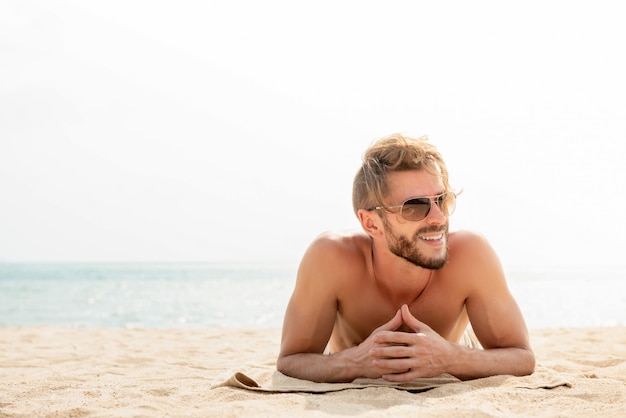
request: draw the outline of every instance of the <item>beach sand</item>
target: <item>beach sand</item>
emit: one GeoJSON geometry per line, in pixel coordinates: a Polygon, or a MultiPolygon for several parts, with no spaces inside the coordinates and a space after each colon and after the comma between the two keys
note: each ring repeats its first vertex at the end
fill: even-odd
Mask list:
{"type": "Polygon", "coordinates": [[[274,367],[280,339],[280,329],[77,329],[43,326],[39,327],[0,327],[0,416],[51,416],[55,417],[110,416],[252,416],[342,416],[461,416],[474,417],[497,416],[582,416],[607,417],[626,416],[626,328],[557,329],[533,330],[531,336],[539,367],[551,371],[572,385],[549,388],[528,389],[513,387],[509,383],[521,378],[499,376],[475,381],[451,383],[419,393],[382,387],[344,390],[322,394],[302,393],[267,393],[216,385],[241,370],[253,378],[255,371],[274,367]]]}

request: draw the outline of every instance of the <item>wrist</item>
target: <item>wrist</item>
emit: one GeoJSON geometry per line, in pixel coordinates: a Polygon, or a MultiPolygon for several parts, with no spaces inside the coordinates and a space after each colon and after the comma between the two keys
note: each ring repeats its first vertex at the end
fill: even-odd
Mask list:
{"type": "Polygon", "coordinates": [[[484,365],[486,359],[484,357],[485,351],[481,349],[472,348],[457,344],[453,344],[453,353],[446,373],[450,374],[462,380],[478,377],[479,370],[483,368],[477,365],[484,365]]]}
{"type": "Polygon", "coordinates": [[[354,347],[328,355],[329,365],[330,370],[333,377],[333,381],[346,383],[351,382],[357,378],[362,376],[353,352],[355,348],[354,347]]]}

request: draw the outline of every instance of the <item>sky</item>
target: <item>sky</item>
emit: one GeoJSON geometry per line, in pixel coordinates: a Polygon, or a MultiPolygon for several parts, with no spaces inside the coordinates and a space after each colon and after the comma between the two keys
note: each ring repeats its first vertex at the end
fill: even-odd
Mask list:
{"type": "Polygon", "coordinates": [[[297,262],[313,238],[322,231],[360,228],[351,208],[351,185],[363,152],[376,139],[395,132],[429,137],[445,157],[453,188],[462,189],[450,229],[469,229],[485,234],[506,265],[584,265],[623,264],[626,245],[624,143],[626,136],[626,57],[622,50],[626,32],[618,2],[529,1],[525,2],[327,1],[48,1],[8,1],[0,3],[0,261],[198,261],[205,262],[280,261],[297,262]]]}

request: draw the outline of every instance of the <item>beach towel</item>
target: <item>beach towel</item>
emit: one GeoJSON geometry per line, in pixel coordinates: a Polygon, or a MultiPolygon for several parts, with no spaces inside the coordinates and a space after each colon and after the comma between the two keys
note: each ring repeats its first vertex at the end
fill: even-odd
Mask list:
{"type": "MultiPolygon", "coordinates": [[[[260,366],[252,371],[238,371],[224,381],[212,387],[233,387],[262,392],[289,393],[294,392],[321,393],[338,391],[350,389],[361,389],[369,387],[383,387],[414,392],[422,392],[448,384],[460,384],[478,387],[494,387],[494,386],[531,389],[552,389],[560,386],[571,387],[571,383],[553,370],[537,365],[534,373],[528,376],[518,377],[507,375],[492,376],[485,378],[463,381],[449,374],[444,374],[431,378],[422,378],[404,383],[398,383],[388,382],[382,379],[375,379],[359,378],[349,383],[321,383],[298,379],[287,376],[277,371],[274,366],[260,366]]],[[[461,339],[460,344],[471,348],[482,349],[481,344],[469,324],[461,339]]]]}
{"type": "Polygon", "coordinates": [[[244,372],[236,372],[224,381],[213,386],[213,388],[222,387],[234,387],[254,391],[280,393],[302,392],[307,393],[325,393],[353,389],[361,389],[371,387],[382,387],[415,392],[422,392],[445,385],[454,384],[466,385],[477,388],[490,387],[502,387],[532,389],[551,389],[562,386],[571,387],[569,382],[554,371],[541,366],[537,366],[535,372],[528,376],[518,377],[507,375],[502,375],[464,381],[447,374],[432,378],[423,378],[404,383],[394,383],[378,379],[359,378],[349,383],[318,383],[294,378],[284,375],[271,366],[250,367],[244,372]]]}

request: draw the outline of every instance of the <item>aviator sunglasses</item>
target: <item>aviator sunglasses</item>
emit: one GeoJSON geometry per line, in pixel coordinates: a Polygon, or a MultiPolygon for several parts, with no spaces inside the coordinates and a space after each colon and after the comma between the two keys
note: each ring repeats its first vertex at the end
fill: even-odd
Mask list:
{"type": "Polygon", "coordinates": [[[403,219],[410,221],[419,221],[425,219],[428,215],[431,209],[433,201],[445,215],[449,216],[454,212],[456,204],[456,194],[452,192],[445,192],[438,195],[432,196],[413,197],[406,200],[400,205],[390,206],[378,206],[367,209],[369,211],[383,209],[392,210],[400,208],[400,213],[403,219]]]}

